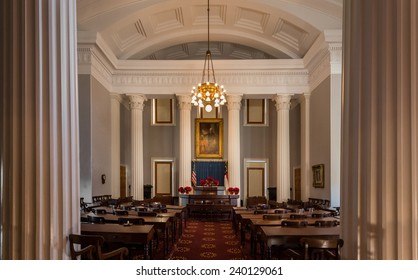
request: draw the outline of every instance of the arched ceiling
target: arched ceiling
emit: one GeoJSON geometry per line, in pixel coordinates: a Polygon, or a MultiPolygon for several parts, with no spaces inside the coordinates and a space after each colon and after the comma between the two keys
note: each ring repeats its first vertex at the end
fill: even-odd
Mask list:
{"type": "MultiPolygon", "coordinates": [[[[203,59],[207,48],[207,0],[77,0],[78,30],[99,34],[116,58],[123,60],[174,60],[203,59]]],[[[214,59],[272,59],[303,58],[321,32],[328,29],[342,29],[342,0],[210,0],[210,46],[214,59]]]]}

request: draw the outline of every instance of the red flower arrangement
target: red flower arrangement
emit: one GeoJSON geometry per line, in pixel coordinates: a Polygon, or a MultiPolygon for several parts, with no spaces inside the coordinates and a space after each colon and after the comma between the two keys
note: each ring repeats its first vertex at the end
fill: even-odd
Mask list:
{"type": "Polygon", "coordinates": [[[202,186],[214,186],[212,185],[218,186],[220,182],[218,181],[220,180],[215,180],[215,179],[209,176],[205,179],[203,179],[199,181],[199,184],[202,186]]]}
{"type": "Polygon", "coordinates": [[[240,189],[237,187],[233,188],[235,187],[229,187],[228,190],[229,193],[232,194],[238,194],[240,189]]]}
{"type": "Polygon", "coordinates": [[[179,187],[178,190],[180,193],[186,193],[184,192],[188,193],[193,190],[192,189],[190,186],[185,186],[187,187],[179,187]]]}

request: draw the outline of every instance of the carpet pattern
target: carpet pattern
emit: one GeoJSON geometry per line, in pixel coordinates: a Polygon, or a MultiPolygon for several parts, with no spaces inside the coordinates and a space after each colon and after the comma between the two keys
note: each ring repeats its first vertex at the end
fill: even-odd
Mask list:
{"type": "Polygon", "coordinates": [[[245,255],[240,245],[240,242],[235,234],[230,221],[210,221],[192,220],[188,222],[188,224],[169,257],[170,260],[239,260],[246,259],[245,255]]]}

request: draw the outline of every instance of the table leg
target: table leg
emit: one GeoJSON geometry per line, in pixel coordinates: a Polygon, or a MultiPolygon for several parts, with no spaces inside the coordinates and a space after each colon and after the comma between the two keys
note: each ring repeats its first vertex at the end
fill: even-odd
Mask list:
{"type": "Polygon", "coordinates": [[[149,259],[147,260],[151,259],[150,256],[150,252],[152,252],[152,244],[153,246],[152,242],[153,242],[151,239],[150,244],[151,244],[150,247],[148,243],[145,243],[144,246],[144,259],[149,259]]]}

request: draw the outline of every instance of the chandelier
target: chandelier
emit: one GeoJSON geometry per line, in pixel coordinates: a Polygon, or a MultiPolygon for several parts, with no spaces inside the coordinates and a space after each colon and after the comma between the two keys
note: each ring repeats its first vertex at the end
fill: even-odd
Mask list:
{"type": "Polygon", "coordinates": [[[225,93],[226,91],[223,85],[219,85],[216,81],[211,52],[209,48],[210,43],[209,30],[209,0],[207,9],[208,15],[208,33],[207,48],[201,82],[196,86],[192,87],[192,99],[191,103],[196,106],[200,108],[204,108],[208,112],[212,112],[213,107],[218,108],[226,103],[225,93]]]}

